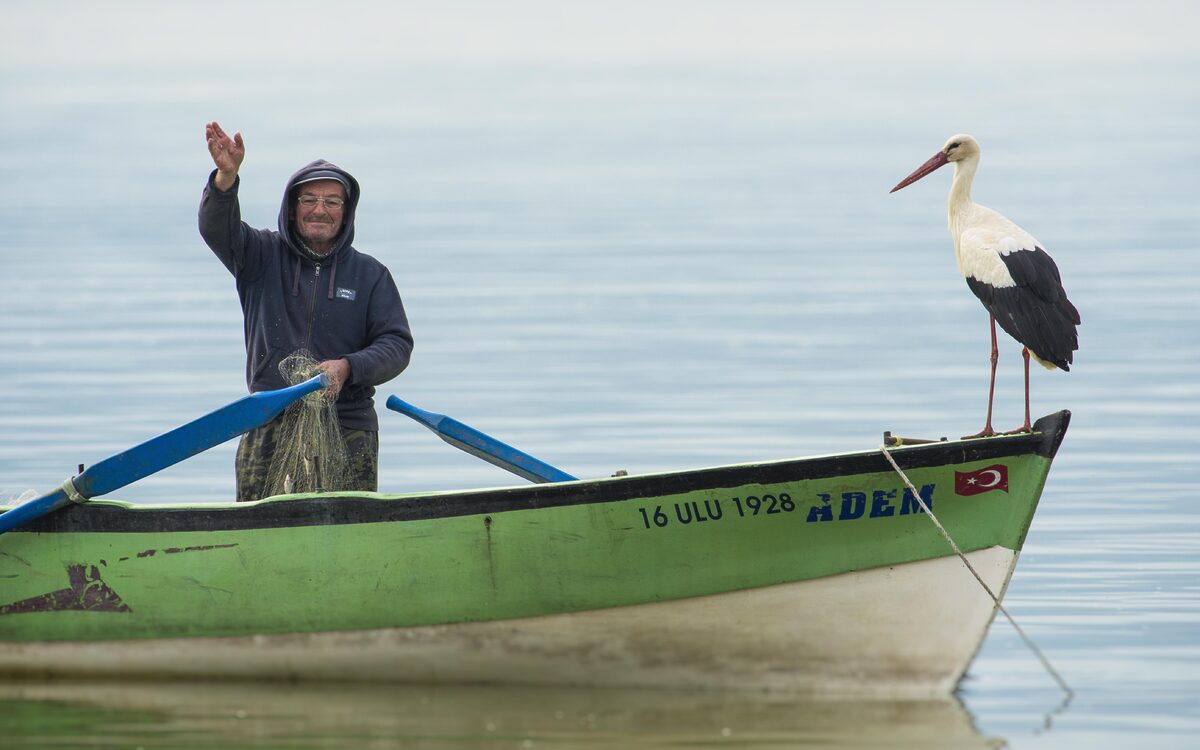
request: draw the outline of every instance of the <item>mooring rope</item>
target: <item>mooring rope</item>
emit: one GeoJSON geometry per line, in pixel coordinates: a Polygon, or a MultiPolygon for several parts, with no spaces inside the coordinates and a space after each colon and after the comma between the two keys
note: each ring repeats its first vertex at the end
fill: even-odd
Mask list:
{"type": "Polygon", "coordinates": [[[888,451],[886,446],[881,446],[880,450],[911,492],[913,496],[958,557],[992,600],[997,608],[1006,618],[1025,643],[1035,655],[1049,674],[1066,694],[1066,700],[1063,705],[1073,697],[1073,691],[1050,663],[1043,653],[1002,605],[998,597],[984,581],[934,514],[910,480],[888,451]]]}

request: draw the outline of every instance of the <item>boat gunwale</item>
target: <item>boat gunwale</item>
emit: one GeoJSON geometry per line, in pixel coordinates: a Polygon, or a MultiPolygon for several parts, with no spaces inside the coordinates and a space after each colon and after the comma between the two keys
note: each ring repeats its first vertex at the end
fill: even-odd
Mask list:
{"type": "MultiPolygon", "coordinates": [[[[156,533],[202,531],[227,531],[415,521],[579,505],[590,505],[675,495],[696,491],[809,480],[894,471],[880,450],[758,462],[668,472],[576,480],[568,482],[398,495],[374,493],[332,493],[276,497],[252,503],[189,505],[139,505],[101,501],[73,506],[36,520],[8,533],[156,533]]],[[[965,463],[1030,454],[1052,459],[1062,441],[1071,415],[1063,410],[1038,419],[1031,433],[903,446],[889,449],[906,470],[965,463]]]]}

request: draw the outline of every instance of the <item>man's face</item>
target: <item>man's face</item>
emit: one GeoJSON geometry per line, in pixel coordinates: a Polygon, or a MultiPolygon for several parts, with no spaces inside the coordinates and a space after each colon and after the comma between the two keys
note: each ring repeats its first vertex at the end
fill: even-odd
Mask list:
{"type": "Polygon", "coordinates": [[[296,202],[295,226],[300,237],[315,250],[332,242],[337,235],[342,225],[345,209],[346,194],[343,185],[336,180],[329,179],[310,182],[302,184],[296,202]],[[334,207],[327,204],[326,200],[340,201],[341,205],[334,207]],[[313,205],[304,205],[315,202],[313,205]]]}

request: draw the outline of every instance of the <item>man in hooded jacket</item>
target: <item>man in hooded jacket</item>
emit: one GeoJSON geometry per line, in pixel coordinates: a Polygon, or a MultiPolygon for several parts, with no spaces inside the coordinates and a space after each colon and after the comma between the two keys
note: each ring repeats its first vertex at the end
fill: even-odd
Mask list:
{"type": "MultiPolygon", "coordinates": [[[[199,210],[199,228],[203,239],[235,278],[244,318],[247,383],[251,392],[288,387],[278,366],[283,358],[302,348],[310,352],[330,381],[326,395],[336,399],[338,418],[349,452],[348,485],[326,489],[377,490],[378,422],[373,405],[374,387],[396,377],[408,364],[414,342],[399,293],[388,269],[372,257],[353,249],[354,217],[361,192],[352,174],[323,159],[309,163],[291,176],[285,189],[276,230],[254,229],[240,219],[238,172],[246,151],[240,132],[230,138],[215,121],[206,126],[207,145],[216,166],[203,192],[199,210]]],[[[237,454],[237,499],[241,501],[261,499],[274,447],[277,421],[243,435],[237,454]]]]}

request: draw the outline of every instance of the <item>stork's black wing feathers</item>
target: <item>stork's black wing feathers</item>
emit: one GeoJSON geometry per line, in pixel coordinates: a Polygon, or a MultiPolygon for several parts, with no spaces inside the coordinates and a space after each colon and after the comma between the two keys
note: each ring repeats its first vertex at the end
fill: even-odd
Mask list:
{"type": "Polygon", "coordinates": [[[1021,250],[1000,256],[1016,285],[1005,287],[996,287],[971,277],[967,278],[968,285],[1005,332],[1024,345],[1040,359],[1068,371],[1078,346],[1077,327],[1081,321],[1078,311],[1066,296],[1058,269],[1052,258],[1041,247],[1030,250],[1021,250]]]}

